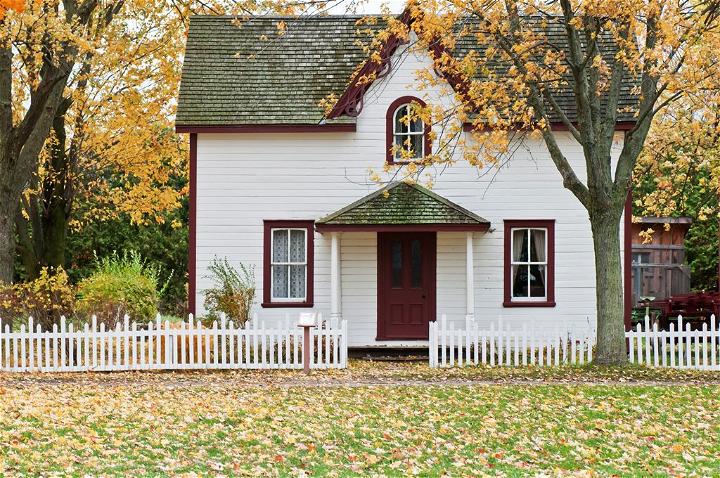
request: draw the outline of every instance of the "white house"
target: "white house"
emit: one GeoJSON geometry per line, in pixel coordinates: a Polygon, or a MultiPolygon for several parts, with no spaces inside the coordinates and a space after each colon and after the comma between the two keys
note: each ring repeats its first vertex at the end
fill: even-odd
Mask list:
{"type": "MultiPolygon", "coordinates": [[[[429,67],[431,58],[423,52],[407,53],[398,40],[385,46],[378,80],[366,85],[349,84],[352,72],[368,55],[356,44],[358,17],[338,16],[303,18],[257,17],[238,25],[230,17],[195,16],[191,19],[177,113],[177,132],[190,133],[191,161],[189,308],[202,316],[203,291],[209,285],[205,268],[215,256],[256,267],[258,297],[255,310],[268,321],[309,310],[348,321],[350,346],[415,346],[427,344],[428,324],[442,314],[462,324],[468,316],[482,322],[494,321],[501,315],[507,323],[588,330],[595,322],[594,259],[588,213],[565,188],[542,140],[528,138],[510,161],[499,168],[476,169],[462,160],[447,169],[434,171],[434,188],[391,182],[379,185],[368,178],[370,169],[382,171],[385,161],[394,161],[392,144],[411,142],[415,155],[425,154],[435,146],[426,139],[430,125],[399,123],[411,102],[452,101],[444,87],[417,91],[416,71],[429,67]],[[326,116],[318,103],[332,92],[341,100],[331,114],[326,116]],[[287,34],[277,37],[278,22],[288,24],[287,34]]],[[[557,131],[558,140],[582,180],[585,168],[582,150],[567,132],[557,131]]],[[[616,145],[621,148],[625,122],[619,122],[616,145]]]]}

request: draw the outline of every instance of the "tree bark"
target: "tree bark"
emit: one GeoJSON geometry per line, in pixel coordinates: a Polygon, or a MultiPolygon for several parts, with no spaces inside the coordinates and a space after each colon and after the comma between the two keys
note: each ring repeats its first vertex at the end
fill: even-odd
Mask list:
{"type": "Polygon", "coordinates": [[[624,309],[622,273],[622,262],[620,248],[620,221],[623,207],[612,207],[591,212],[590,219],[593,239],[596,274],[597,328],[597,340],[595,362],[604,365],[621,365],[627,363],[627,353],[624,332],[624,309]]]}
{"type": "Polygon", "coordinates": [[[46,176],[41,182],[36,179],[34,189],[40,189],[22,202],[24,214],[18,214],[16,222],[18,237],[18,249],[28,280],[36,279],[43,267],[65,267],[65,255],[66,239],[71,203],[71,166],[66,147],[65,114],[67,108],[63,104],[58,112],[53,123],[53,132],[55,140],[50,148],[48,161],[44,164],[46,176]]]}
{"type": "Polygon", "coordinates": [[[9,283],[13,281],[14,270],[15,246],[15,234],[14,221],[19,205],[13,192],[4,188],[0,188],[0,282],[9,283]]]}

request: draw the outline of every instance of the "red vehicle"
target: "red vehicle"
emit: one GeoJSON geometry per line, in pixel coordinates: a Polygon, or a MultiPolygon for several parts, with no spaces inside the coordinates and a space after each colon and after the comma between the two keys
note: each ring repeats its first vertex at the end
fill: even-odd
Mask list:
{"type": "Polygon", "coordinates": [[[676,295],[668,298],[649,302],[649,306],[651,310],[651,318],[658,320],[660,330],[668,330],[671,322],[676,323],[679,315],[682,315],[684,323],[690,323],[692,329],[700,328],[704,322],[710,324],[710,317],[714,314],[719,321],[720,319],[720,292],[704,292],[676,295]],[[656,314],[653,316],[653,310],[656,314]]]}

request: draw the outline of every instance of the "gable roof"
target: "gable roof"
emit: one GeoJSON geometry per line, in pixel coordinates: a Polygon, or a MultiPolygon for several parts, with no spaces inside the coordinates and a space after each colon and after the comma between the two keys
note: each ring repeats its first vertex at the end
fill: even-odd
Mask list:
{"type": "Polygon", "coordinates": [[[358,200],[343,208],[316,221],[317,230],[329,230],[339,226],[382,226],[417,225],[447,226],[459,230],[488,230],[490,225],[489,221],[441,196],[419,185],[402,182],[392,182],[384,187],[358,200]]]}
{"type": "MultiPolygon", "coordinates": [[[[307,17],[253,17],[238,22],[235,16],[191,16],[182,74],[176,121],[177,127],[215,126],[354,124],[354,118],[362,107],[362,98],[371,83],[357,84],[352,79],[354,70],[368,57],[362,46],[372,40],[368,25],[358,26],[358,21],[369,16],[336,15],[307,17]],[[326,119],[319,102],[331,94],[339,97],[338,103],[326,119]],[[277,36],[280,21],[288,26],[283,36],[277,36]]],[[[379,77],[384,76],[392,66],[388,60],[402,42],[391,37],[381,48],[381,62],[366,62],[362,71],[380,72],[379,77]]],[[[531,19],[528,24],[533,28],[542,29],[550,42],[557,48],[567,48],[561,25],[531,19]]],[[[555,92],[556,99],[572,122],[576,119],[574,96],[571,87],[555,92]]],[[[461,57],[476,49],[481,55],[485,48],[477,45],[472,35],[460,38],[452,54],[461,57]]],[[[636,82],[629,77],[623,84],[619,104],[621,108],[634,106],[638,97],[632,90],[636,82]]],[[[611,62],[617,52],[608,38],[603,51],[605,59],[611,62]]],[[[634,113],[628,110],[619,114],[618,122],[634,122],[634,113]]],[[[510,65],[497,63],[492,66],[502,73],[510,65]]],[[[381,29],[384,22],[379,18],[373,29],[381,29]]]]}
{"type": "MultiPolygon", "coordinates": [[[[319,124],[325,113],[319,105],[320,101],[331,93],[342,94],[353,71],[367,56],[359,42],[366,43],[372,37],[360,33],[366,26],[358,27],[355,22],[367,16],[255,17],[239,23],[232,16],[191,16],[182,74],[176,120],[178,126],[283,124],[319,124]],[[278,36],[278,24],[282,21],[288,25],[285,35],[278,36]]],[[[354,118],[338,118],[335,122],[353,123],[354,118]]]]}

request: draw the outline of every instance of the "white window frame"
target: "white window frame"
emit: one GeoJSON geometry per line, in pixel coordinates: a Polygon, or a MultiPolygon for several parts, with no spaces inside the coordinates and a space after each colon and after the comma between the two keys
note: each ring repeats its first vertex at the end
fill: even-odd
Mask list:
{"type": "MultiPolygon", "coordinates": [[[[279,302],[286,303],[297,302],[301,303],[307,301],[308,287],[308,230],[305,228],[279,227],[270,229],[270,292],[271,302],[279,302]],[[274,294],[274,286],[275,280],[273,270],[273,266],[292,266],[295,265],[305,265],[304,274],[305,285],[304,290],[304,296],[300,298],[282,297],[276,297],[274,294]],[[290,241],[291,231],[303,231],[305,253],[305,262],[289,262],[290,255],[291,239],[290,241]],[[274,245],[275,231],[288,231],[288,262],[274,262],[274,245]]],[[[290,274],[288,269],[288,280],[287,289],[289,295],[290,289],[290,274]]]]}
{"type": "MultiPolygon", "coordinates": [[[[418,118],[421,123],[422,127],[420,132],[410,132],[410,121],[408,121],[407,128],[408,132],[398,132],[396,129],[398,121],[399,122],[404,125],[404,123],[397,118],[400,109],[407,107],[408,109],[417,107],[412,103],[405,103],[398,106],[393,113],[393,157],[394,161],[412,161],[419,160],[425,157],[425,134],[426,126],[423,120],[418,118]],[[396,141],[398,136],[422,136],[420,156],[418,156],[416,151],[414,157],[407,159],[402,157],[402,155],[398,156],[400,152],[396,149],[397,143],[396,141]]],[[[409,146],[405,146],[405,141],[401,141],[402,151],[410,151],[409,146]]],[[[411,111],[407,114],[410,115],[411,111]]]]}
{"type": "Polygon", "coordinates": [[[510,263],[511,267],[510,276],[511,277],[510,284],[510,300],[516,302],[546,302],[548,293],[548,275],[549,271],[548,252],[549,232],[547,227],[513,227],[510,232],[510,263]],[[545,266],[544,271],[544,282],[545,294],[541,297],[530,297],[530,275],[529,270],[531,265],[541,265],[545,266]],[[528,278],[527,276],[528,295],[523,297],[516,297],[514,293],[513,266],[517,265],[528,265],[528,278]],[[536,230],[543,231],[545,235],[545,248],[544,261],[530,261],[531,255],[531,230],[536,230]],[[514,232],[520,230],[527,231],[528,236],[528,248],[527,253],[528,261],[516,261],[514,257],[514,246],[515,236],[514,232]]]}

